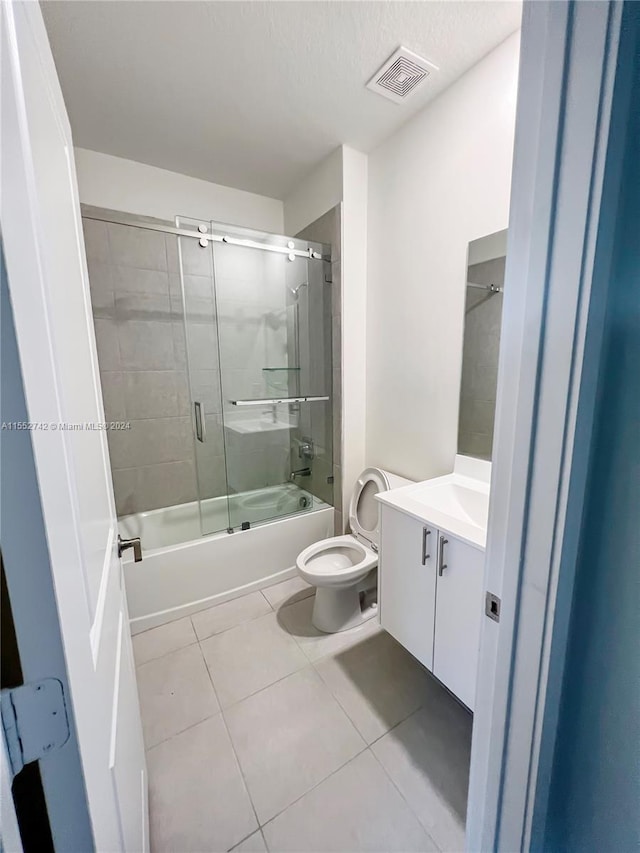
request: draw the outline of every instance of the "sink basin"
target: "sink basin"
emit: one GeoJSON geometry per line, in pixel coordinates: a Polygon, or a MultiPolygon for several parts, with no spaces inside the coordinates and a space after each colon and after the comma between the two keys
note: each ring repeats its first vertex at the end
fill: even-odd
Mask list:
{"type": "Polygon", "coordinates": [[[452,535],[470,544],[485,549],[486,542],[489,508],[490,480],[490,463],[456,455],[456,466],[452,473],[437,478],[382,492],[375,497],[377,501],[405,512],[425,524],[452,535]]]}
{"type": "Polygon", "coordinates": [[[431,507],[441,513],[467,522],[483,529],[487,526],[489,506],[489,493],[475,488],[470,488],[460,483],[452,482],[443,482],[424,486],[413,491],[413,498],[417,501],[431,507]]]}

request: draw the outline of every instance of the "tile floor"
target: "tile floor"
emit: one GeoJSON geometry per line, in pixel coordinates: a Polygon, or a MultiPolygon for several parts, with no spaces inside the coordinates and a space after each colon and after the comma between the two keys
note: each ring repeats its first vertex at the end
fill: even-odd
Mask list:
{"type": "Polygon", "coordinates": [[[331,635],[320,634],[310,623],[314,589],[295,578],[137,635],[134,644],[149,773],[152,853],[198,853],[233,850],[305,853],[309,851],[352,853],[359,851],[461,851],[464,846],[464,828],[471,736],[471,716],[373,620],[352,631],[331,635]]]}

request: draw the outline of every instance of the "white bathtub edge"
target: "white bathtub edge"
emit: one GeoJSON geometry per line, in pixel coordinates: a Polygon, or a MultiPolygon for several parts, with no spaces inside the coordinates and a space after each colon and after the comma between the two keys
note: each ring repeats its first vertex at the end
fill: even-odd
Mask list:
{"type": "Polygon", "coordinates": [[[230,535],[217,534],[186,543],[182,546],[143,552],[143,562],[124,562],[123,567],[131,630],[135,634],[177,619],[295,576],[295,562],[299,553],[311,544],[333,534],[333,509],[327,508],[282,519],[230,535]]]}
{"type": "Polygon", "coordinates": [[[131,634],[135,635],[150,629],[182,618],[211,607],[242,596],[250,592],[262,589],[297,576],[297,570],[294,566],[247,584],[200,600],[129,620],[131,634]]]}

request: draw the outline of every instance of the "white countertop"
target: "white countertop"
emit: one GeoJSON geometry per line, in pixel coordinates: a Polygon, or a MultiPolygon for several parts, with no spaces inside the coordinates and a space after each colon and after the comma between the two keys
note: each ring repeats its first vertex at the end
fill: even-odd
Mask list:
{"type": "Polygon", "coordinates": [[[490,462],[457,456],[454,473],[380,493],[375,498],[382,504],[393,507],[410,515],[423,523],[437,528],[484,551],[486,544],[490,483],[490,462]]]}

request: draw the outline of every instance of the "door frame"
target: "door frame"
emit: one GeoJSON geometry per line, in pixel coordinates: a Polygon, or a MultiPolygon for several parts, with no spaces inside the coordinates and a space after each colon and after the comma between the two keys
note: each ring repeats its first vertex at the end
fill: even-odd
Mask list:
{"type": "Polygon", "coordinates": [[[467,820],[467,850],[523,850],[541,847],[544,832],[591,441],[618,196],[624,134],[611,132],[628,105],[624,103],[625,76],[629,76],[631,56],[619,50],[624,4],[607,0],[597,3],[539,2],[524,0],[518,102],[492,476],[492,497],[485,566],[485,589],[501,595],[500,624],[483,619],[467,820]]]}

